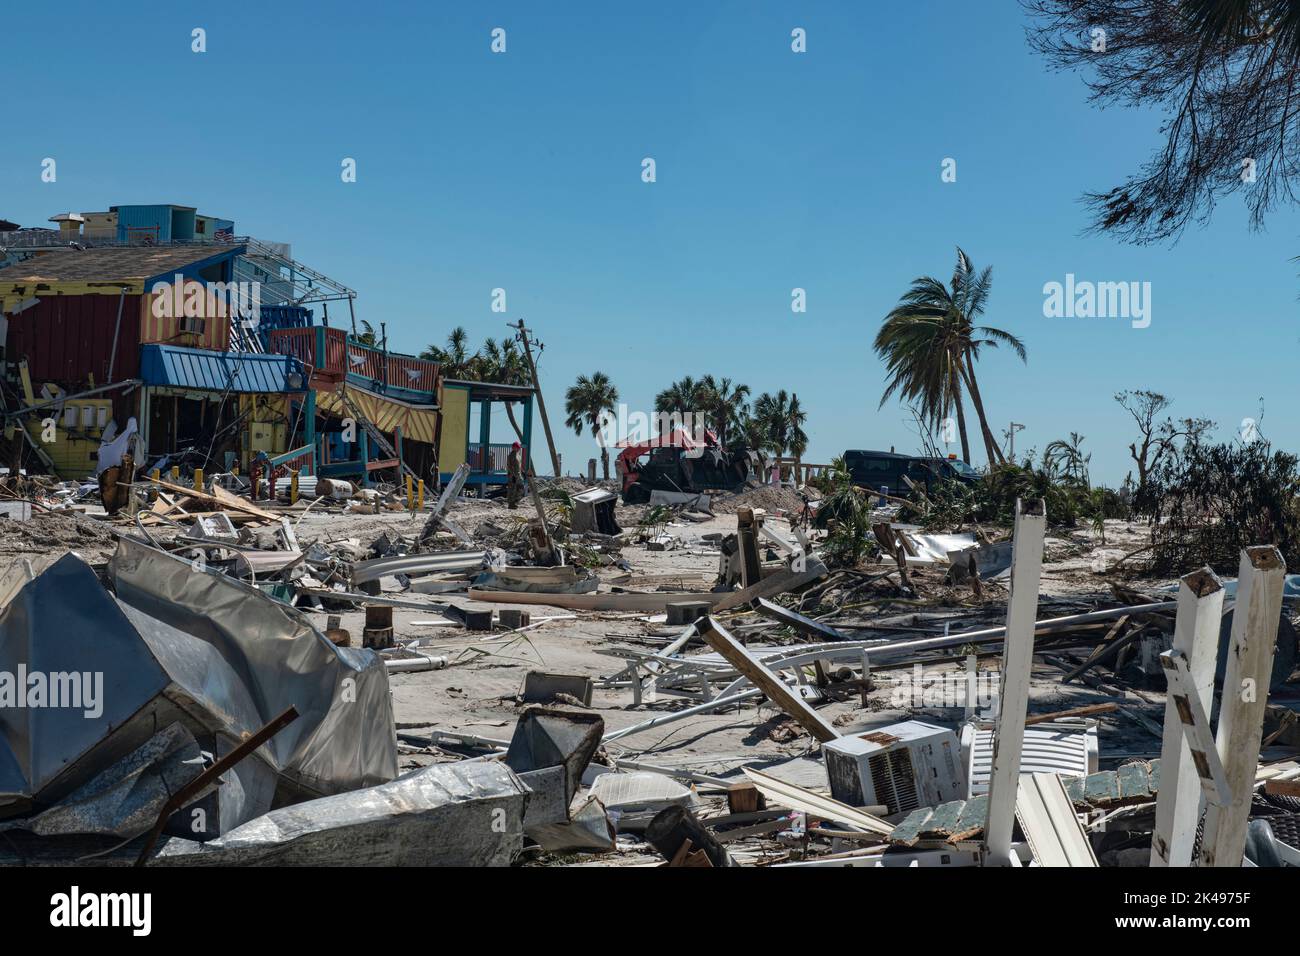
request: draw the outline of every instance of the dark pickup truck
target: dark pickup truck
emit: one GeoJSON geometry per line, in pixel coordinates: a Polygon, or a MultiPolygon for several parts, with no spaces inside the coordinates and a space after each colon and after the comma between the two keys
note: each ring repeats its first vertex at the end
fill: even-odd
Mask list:
{"type": "Polygon", "coordinates": [[[909,485],[903,480],[904,476],[928,491],[935,482],[942,479],[973,483],[979,480],[980,474],[968,464],[955,458],[941,458],[921,457],[881,451],[849,450],[844,452],[844,462],[855,484],[874,492],[880,492],[899,497],[908,497],[910,493],[909,485]]]}

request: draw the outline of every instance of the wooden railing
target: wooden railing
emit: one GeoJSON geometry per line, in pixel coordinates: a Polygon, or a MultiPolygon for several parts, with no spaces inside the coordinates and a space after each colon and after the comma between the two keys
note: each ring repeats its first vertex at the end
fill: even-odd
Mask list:
{"type": "Polygon", "coordinates": [[[478,473],[483,472],[489,473],[504,474],[507,469],[507,459],[511,448],[511,444],[491,443],[487,446],[487,454],[483,454],[481,443],[469,443],[467,453],[467,461],[471,468],[472,472],[478,473]]]}
{"type": "Polygon", "coordinates": [[[809,479],[819,476],[832,467],[828,464],[817,464],[806,462],[790,457],[777,457],[771,461],[779,468],[781,482],[793,481],[796,486],[805,485],[809,479]]]}
{"type": "Polygon", "coordinates": [[[407,355],[391,353],[353,341],[341,329],[314,327],[271,330],[267,338],[271,352],[293,355],[327,379],[338,381],[347,375],[389,386],[432,394],[436,392],[440,368],[439,363],[407,355]]]}

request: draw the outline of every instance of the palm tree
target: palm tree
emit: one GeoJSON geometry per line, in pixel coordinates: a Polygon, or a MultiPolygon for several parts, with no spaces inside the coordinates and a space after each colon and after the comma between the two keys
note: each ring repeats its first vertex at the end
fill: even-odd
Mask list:
{"type": "Polygon", "coordinates": [[[484,345],[471,361],[474,366],[472,370],[475,380],[499,384],[531,386],[531,374],[527,364],[515,341],[511,339],[502,340],[499,344],[495,339],[489,337],[484,341],[484,345]]]}
{"type": "Polygon", "coordinates": [[[576,435],[581,435],[584,424],[589,426],[600,447],[604,480],[610,480],[608,448],[601,431],[602,421],[606,413],[613,414],[620,395],[617,389],[603,372],[598,371],[589,376],[579,375],[575,383],[566,392],[566,426],[573,428],[576,435]]]}
{"type": "MultiPolygon", "coordinates": [[[[690,376],[685,376],[679,381],[671,383],[669,387],[657,394],[655,400],[655,411],[659,413],[680,416],[682,421],[686,421],[685,416],[703,412],[707,399],[702,382],[698,382],[690,376]]],[[[659,421],[660,438],[664,431],[664,421],[661,417],[659,421]]]]}
{"type": "Polygon", "coordinates": [[[420,353],[420,358],[438,362],[443,366],[443,372],[448,378],[461,379],[470,374],[474,357],[468,350],[468,334],[464,327],[456,326],[449,335],[446,349],[431,344],[420,353]]]}
{"type": "Polygon", "coordinates": [[[764,438],[766,447],[778,455],[790,454],[798,461],[807,449],[808,438],[802,427],[808,416],[802,409],[796,394],[787,394],[783,389],[774,394],[762,393],[755,401],[753,415],[760,433],[764,438]]]}
{"type": "Polygon", "coordinates": [[[1081,447],[1085,437],[1075,432],[1070,432],[1069,440],[1059,439],[1048,444],[1043,453],[1043,470],[1052,478],[1060,476],[1075,485],[1088,489],[1090,485],[1089,468],[1092,453],[1084,454],[1081,447]]]}
{"type": "Polygon", "coordinates": [[[748,410],[747,399],[750,393],[750,386],[739,383],[733,384],[730,378],[724,377],[716,381],[712,375],[705,375],[700,382],[702,389],[707,418],[723,447],[729,445],[729,437],[741,433],[743,419],[748,410]]]}
{"type": "Polygon", "coordinates": [[[963,395],[968,396],[977,414],[990,466],[1005,461],[988,424],[975,372],[980,349],[1006,344],[1025,362],[1027,354],[1022,340],[1004,330],[974,324],[984,311],[991,287],[991,266],[978,273],[960,246],[950,286],[931,276],[918,277],[884,321],[874,343],[875,351],[885,360],[890,377],[880,403],[881,408],[896,391],[903,401],[916,403],[928,424],[935,429],[955,409],[964,459],[970,462],[970,448],[966,430],[963,395]]]}
{"type": "Polygon", "coordinates": [[[375,347],[378,343],[378,336],[373,326],[367,320],[361,320],[362,332],[353,336],[354,341],[366,346],[375,347]]]}

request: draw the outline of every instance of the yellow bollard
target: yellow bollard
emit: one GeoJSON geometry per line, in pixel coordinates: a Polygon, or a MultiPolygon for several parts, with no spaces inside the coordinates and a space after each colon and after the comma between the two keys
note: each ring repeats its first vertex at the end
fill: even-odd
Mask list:
{"type": "Polygon", "coordinates": [[[299,495],[299,472],[293,471],[290,478],[289,501],[291,505],[297,503],[299,495]]]}
{"type": "Polygon", "coordinates": [[[202,468],[196,468],[194,474],[194,489],[199,492],[203,492],[204,488],[204,473],[202,468]]]}
{"type": "Polygon", "coordinates": [[[416,510],[422,510],[424,505],[425,483],[423,479],[418,480],[417,493],[417,499],[416,510]]]}
{"type": "Polygon", "coordinates": [[[180,475],[180,471],[179,466],[171,466],[170,472],[172,480],[174,483],[179,481],[180,475]]]}
{"type": "Polygon", "coordinates": [[[151,478],[155,481],[159,481],[161,476],[160,469],[154,468],[151,473],[151,478]]]}
{"type": "Polygon", "coordinates": [[[411,474],[405,475],[406,495],[408,503],[408,510],[414,510],[414,497],[413,480],[411,474]]]}

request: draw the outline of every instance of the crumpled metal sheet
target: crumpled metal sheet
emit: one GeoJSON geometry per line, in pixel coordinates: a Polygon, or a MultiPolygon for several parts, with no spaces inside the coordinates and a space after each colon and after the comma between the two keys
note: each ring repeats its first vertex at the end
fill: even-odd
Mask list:
{"type": "Polygon", "coordinates": [[[382,658],[369,648],[337,648],[297,610],[267,598],[261,591],[221,573],[195,569],[189,562],[125,536],[109,565],[109,577],[126,613],[179,689],[207,710],[223,717],[227,731],[237,738],[253,733],[292,704],[300,717],[259,748],[281,775],[281,781],[312,795],[326,795],[391,781],[397,774],[396,742],[388,679],[382,658]]]}
{"type": "Polygon", "coordinates": [[[80,676],[96,697],[80,706],[0,706],[0,818],[48,809],[147,742],[159,728],[180,720],[206,749],[220,755],[293,704],[301,717],[240,764],[222,787],[221,826],[237,826],[275,804],[388,782],[397,774],[396,750],[387,672],[380,657],[368,649],[336,648],[296,611],[227,576],[203,570],[141,542],[123,538],[111,566],[118,594],[109,594],[85,561],[68,553],[33,578],[23,569],[0,587],[11,598],[0,611],[0,689],[17,686],[17,675],[80,676]]]}
{"type": "Polygon", "coordinates": [[[179,723],[172,723],[161,730],[133,752],[84,784],[57,805],[30,818],[0,824],[0,830],[20,828],[41,836],[58,836],[72,834],[102,835],[131,839],[148,831],[154,824],[170,796],[196,778],[204,769],[203,755],[193,735],[179,723]]]}
{"type": "Polygon", "coordinates": [[[0,678],[24,693],[21,700],[0,703],[0,816],[9,816],[55,802],[144,743],[157,729],[176,719],[175,709],[161,696],[169,684],[168,676],[90,567],[77,556],[67,553],[28,581],[20,574],[5,583],[12,596],[0,613],[0,678]],[[59,693],[61,703],[73,702],[73,674],[82,685],[80,706],[27,706],[34,674],[67,689],[59,693]]]}
{"type": "Polygon", "coordinates": [[[967,550],[980,544],[972,533],[948,534],[925,534],[907,530],[902,531],[916,550],[919,556],[916,560],[921,560],[928,563],[945,564],[949,563],[949,553],[967,550]]]}
{"type": "Polygon", "coordinates": [[[524,810],[529,791],[516,774],[498,760],[478,760],[429,766],[385,784],[281,808],[249,822],[218,839],[205,844],[172,839],[150,860],[152,865],[397,866],[508,866],[522,849],[524,810]]]}

